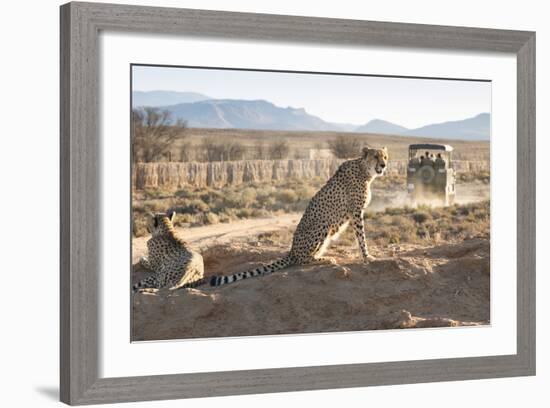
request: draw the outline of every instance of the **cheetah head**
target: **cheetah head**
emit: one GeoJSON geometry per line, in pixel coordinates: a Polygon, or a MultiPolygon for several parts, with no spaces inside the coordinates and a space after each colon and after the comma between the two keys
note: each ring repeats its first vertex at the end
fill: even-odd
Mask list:
{"type": "Polygon", "coordinates": [[[389,157],[388,155],[388,151],[386,147],[381,148],[381,149],[365,147],[363,150],[363,159],[366,165],[366,168],[369,174],[374,174],[375,176],[382,175],[386,170],[389,157]]]}
{"type": "Polygon", "coordinates": [[[150,233],[154,236],[162,235],[167,232],[173,228],[173,222],[175,218],[176,213],[175,211],[171,211],[167,213],[158,213],[149,215],[149,220],[147,228],[150,233]]]}

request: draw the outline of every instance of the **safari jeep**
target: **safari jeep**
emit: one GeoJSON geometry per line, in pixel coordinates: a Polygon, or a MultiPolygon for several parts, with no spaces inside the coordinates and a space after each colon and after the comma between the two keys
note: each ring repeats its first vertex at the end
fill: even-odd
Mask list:
{"type": "Polygon", "coordinates": [[[438,205],[448,206],[453,204],[456,195],[455,186],[455,171],[452,166],[452,153],[453,149],[451,145],[430,144],[426,143],[424,144],[411,144],[409,147],[409,159],[407,169],[407,188],[409,197],[412,205],[415,206],[419,204],[438,205]]]}

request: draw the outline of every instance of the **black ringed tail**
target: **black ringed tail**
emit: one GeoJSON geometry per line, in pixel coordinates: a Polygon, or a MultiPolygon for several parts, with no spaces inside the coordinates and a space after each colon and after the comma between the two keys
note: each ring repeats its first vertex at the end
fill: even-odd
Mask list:
{"type": "Polygon", "coordinates": [[[292,263],[290,258],[291,257],[287,256],[267,265],[243,272],[241,272],[226,276],[212,276],[210,279],[210,286],[219,286],[228,284],[233,283],[239,280],[255,277],[267,275],[290,266],[292,263]]]}
{"type": "MultiPolygon", "coordinates": [[[[136,292],[141,289],[145,289],[149,288],[158,289],[159,287],[158,282],[156,277],[154,275],[150,277],[142,280],[133,285],[133,291],[136,292]]],[[[195,288],[206,284],[209,282],[209,278],[202,278],[195,281],[186,284],[176,288],[175,289],[195,288]]]]}
{"type": "Polygon", "coordinates": [[[186,284],[181,286],[182,287],[178,287],[178,289],[193,288],[195,288],[199,286],[202,286],[208,283],[209,282],[209,278],[202,278],[197,280],[186,284]]]}

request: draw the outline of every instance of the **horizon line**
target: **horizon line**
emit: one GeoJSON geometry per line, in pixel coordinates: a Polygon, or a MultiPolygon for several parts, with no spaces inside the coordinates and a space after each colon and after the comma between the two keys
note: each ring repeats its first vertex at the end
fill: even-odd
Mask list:
{"type": "Polygon", "coordinates": [[[156,106],[142,105],[136,106],[132,104],[132,108],[137,107],[150,107],[159,108],[204,102],[207,101],[246,101],[248,102],[261,101],[269,103],[274,106],[281,109],[286,109],[291,108],[297,110],[302,110],[311,116],[316,117],[330,124],[341,124],[357,126],[357,127],[366,125],[371,122],[377,120],[402,127],[408,130],[413,130],[428,126],[470,119],[484,114],[491,115],[491,112],[480,112],[472,116],[464,117],[456,119],[450,119],[440,122],[430,122],[424,125],[411,128],[403,126],[398,123],[389,121],[381,118],[375,118],[360,124],[352,123],[327,121],[319,116],[308,112],[307,108],[303,107],[296,107],[289,105],[285,107],[276,104],[266,99],[255,99],[233,98],[213,98],[200,92],[192,91],[179,91],[163,89],[147,90],[132,89],[131,92],[165,92],[188,93],[198,94],[209,97],[207,99],[191,102],[184,102],[173,104],[156,106]]]}

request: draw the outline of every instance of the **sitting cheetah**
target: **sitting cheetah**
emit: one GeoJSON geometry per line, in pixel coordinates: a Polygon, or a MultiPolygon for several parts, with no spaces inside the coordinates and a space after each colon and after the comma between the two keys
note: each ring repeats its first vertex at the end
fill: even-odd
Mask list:
{"type": "Polygon", "coordinates": [[[227,276],[213,276],[210,281],[211,286],[218,286],[234,282],[242,279],[269,274],[292,265],[304,264],[324,261],[322,255],[332,240],[342,233],[349,224],[353,226],[362,256],[365,263],[374,258],[368,254],[365,235],[363,213],[370,201],[371,197],[370,185],[376,177],[384,173],[388,160],[387,148],[375,149],[367,147],[363,149],[361,157],[342,163],[336,172],[310,201],[300,221],[294,234],[292,246],[288,255],[270,264],[256,269],[227,276]]]}
{"type": "Polygon", "coordinates": [[[146,268],[155,272],[155,274],[138,282],[133,286],[133,290],[169,288],[171,290],[186,287],[194,287],[204,282],[203,277],[204,273],[203,260],[202,256],[189,248],[186,242],[177,237],[173,225],[175,211],[168,215],[163,213],[152,215],[148,228],[153,237],[147,241],[148,257],[141,258],[140,262],[146,268]]]}

